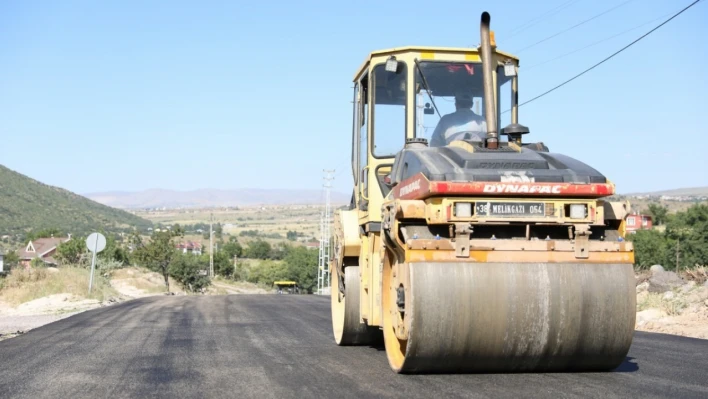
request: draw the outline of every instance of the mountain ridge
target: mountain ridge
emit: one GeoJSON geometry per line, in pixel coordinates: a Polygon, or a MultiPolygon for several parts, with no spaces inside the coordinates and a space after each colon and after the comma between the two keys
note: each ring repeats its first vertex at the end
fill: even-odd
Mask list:
{"type": "Polygon", "coordinates": [[[621,195],[632,196],[698,196],[708,196],[708,186],[698,186],[694,187],[688,187],[647,192],[638,192],[623,194],[621,195]]]}
{"type": "Polygon", "coordinates": [[[55,228],[68,233],[83,234],[104,229],[108,231],[126,230],[133,227],[146,228],[152,226],[151,222],[123,210],[105,205],[60,187],[54,186],[44,183],[4,166],[0,164],[0,234],[21,234],[28,231],[55,228]]]}
{"type": "MultiPolygon", "coordinates": [[[[126,191],[118,190],[88,193],[83,194],[88,198],[103,204],[120,209],[186,208],[196,208],[237,206],[318,204],[324,202],[324,194],[323,190],[305,189],[261,189],[251,188],[229,189],[217,189],[207,188],[188,190],[173,190],[157,188],[139,191],[126,191]]],[[[330,197],[333,204],[349,203],[351,196],[331,190],[330,197]]]]}

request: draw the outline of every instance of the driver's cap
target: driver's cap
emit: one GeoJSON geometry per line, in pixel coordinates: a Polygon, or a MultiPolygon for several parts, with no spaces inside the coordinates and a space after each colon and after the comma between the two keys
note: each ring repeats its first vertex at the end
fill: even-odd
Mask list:
{"type": "Polygon", "coordinates": [[[471,95],[466,93],[457,93],[455,96],[455,101],[460,102],[472,103],[473,100],[471,95]]]}

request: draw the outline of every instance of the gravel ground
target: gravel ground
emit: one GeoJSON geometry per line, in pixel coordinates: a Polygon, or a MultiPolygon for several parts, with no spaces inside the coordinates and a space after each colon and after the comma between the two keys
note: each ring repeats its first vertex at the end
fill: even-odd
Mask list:
{"type": "Polygon", "coordinates": [[[6,339],[18,335],[18,332],[24,333],[30,330],[53,322],[70,316],[79,312],[74,312],[72,313],[45,315],[12,316],[0,316],[0,340],[6,339]]]}

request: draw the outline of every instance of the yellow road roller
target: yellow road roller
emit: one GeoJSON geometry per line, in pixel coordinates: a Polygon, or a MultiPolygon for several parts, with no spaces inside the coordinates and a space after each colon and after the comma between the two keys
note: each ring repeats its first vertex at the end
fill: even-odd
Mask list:
{"type": "Polygon", "coordinates": [[[396,373],[552,371],[611,371],[624,361],[633,339],[636,305],[632,242],[625,242],[625,222],[630,203],[608,201],[616,186],[598,170],[570,156],[552,152],[544,143],[523,140],[531,130],[518,122],[519,58],[497,49],[488,12],[481,16],[479,48],[403,47],[371,52],[354,75],[352,141],[353,194],[349,207],[335,213],[331,274],[331,307],[334,339],[337,345],[384,345],[390,366],[396,373]]]}

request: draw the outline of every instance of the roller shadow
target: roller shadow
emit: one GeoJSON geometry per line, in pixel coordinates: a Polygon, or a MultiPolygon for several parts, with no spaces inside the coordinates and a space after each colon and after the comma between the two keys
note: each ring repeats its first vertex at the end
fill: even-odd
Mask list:
{"type": "Polygon", "coordinates": [[[630,372],[635,372],[639,370],[639,366],[637,362],[636,364],[636,359],[632,357],[626,357],[623,363],[611,372],[625,373],[630,372]]]}

